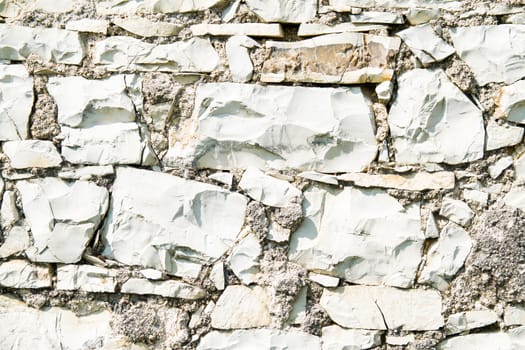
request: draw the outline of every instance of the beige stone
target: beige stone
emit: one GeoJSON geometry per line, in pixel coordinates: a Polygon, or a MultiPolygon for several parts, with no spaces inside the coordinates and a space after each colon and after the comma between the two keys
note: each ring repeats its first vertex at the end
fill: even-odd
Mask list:
{"type": "Polygon", "coordinates": [[[455,184],[455,177],[453,172],[447,172],[446,171],[433,173],[421,172],[406,175],[390,174],[383,174],[349,173],[338,176],[338,180],[351,182],[360,187],[371,187],[392,188],[404,190],[419,191],[428,190],[453,189],[455,184]]]}

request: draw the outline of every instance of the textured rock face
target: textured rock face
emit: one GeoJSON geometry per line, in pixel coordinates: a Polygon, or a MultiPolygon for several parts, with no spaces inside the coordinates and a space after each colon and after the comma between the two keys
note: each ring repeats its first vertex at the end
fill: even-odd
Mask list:
{"type": "Polygon", "coordinates": [[[23,65],[2,65],[0,67],[0,91],[1,95],[0,102],[0,140],[20,140],[28,138],[28,125],[34,97],[33,90],[33,79],[29,75],[23,65]]]}
{"type": "Polygon", "coordinates": [[[495,98],[496,108],[495,114],[499,117],[505,118],[509,121],[521,124],[525,124],[525,80],[521,80],[510,85],[502,87],[495,98]]]}
{"type": "Polygon", "coordinates": [[[187,0],[175,1],[153,0],[126,0],[117,2],[109,0],[101,0],[96,3],[97,12],[104,14],[118,14],[141,13],[174,13],[200,11],[210,8],[224,2],[224,0],[187,0]]]}
{"type": "Polygon", "coordinates": [[[443,40],[435,34],[430,24],[423,25],[409,28],[398,33],[398,34],[414,53],[421,63],[425,66],[444,59],[453,54],[455,50],[443,40]]]}
{"type": "Polygon", "coordinates": [[[241,84],[222,83],[201,85],[197,90],[194,113],[198,138],[194,147],[184,147],[183,140],[173,146],[168,153],[166,163],[174,165],[183,158],[200,168],[228,169],[253,167],[264,168],[314,170],[330,172],[359,171],[368,165],[376,156],[377,148],[374,132],[373,117],[368,100],[358,88],[327,89],[277,86],[264,86],[241,84]]]}
{"type": "Polygon", "coordinates": [[[34,168],[46,168],[57,167],[62,163],[62,159],[52,142],[48,141],[30,140],[25,140],[23,141],[11,141],[3,143],[3,151],[9,158],[11,167],[15,169],[34,168]]]}
{"type": "Polygon", "coordinates": [[[296,23],[305,22],[312,19],[316,15],[317,9],[317,0],[292,0],[288,1],[270,0],[247,0],[246,3],[253,12],[265,22],[277,22],[296,23]]]}

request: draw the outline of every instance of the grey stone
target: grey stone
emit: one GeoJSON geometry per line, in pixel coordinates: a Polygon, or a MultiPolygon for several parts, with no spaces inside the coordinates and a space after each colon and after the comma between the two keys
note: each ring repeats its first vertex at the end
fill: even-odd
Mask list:
{"type": "Polygon", "coordinates": [[[28,232],[22,227],[18,226],[13,226],[9,231],[5,231],[4,241],[0,248],[0,258],[4,259],[14,255],[20,254],[30,246],[30,240],[28,232]]]}
{"type": "Polygon", "coordinates": [[[83,19],[75,20],[71,20],[66,23],[66,29],[73,31],[82,32],[97,33],[106,34],[109,26],[109,21],[105,20],[93,19],[85,18],[83,19]]]}
{"type": "MultiPolygon", "coordinates": [[[[486,150],[488,151],[511,146],[518,144],[522,141],[524,134],[524,129],[521,127],[513,126],[508,124],[504,124],[500,125],[493,120],[489,120],[486,129],[486,150]]],[[[522,112],[525,113],[525,110],[522,112]]]]}
{"type": "Polygon", "coordinates": [[[403,24],[405,21],[402,15],[390,12],[368,11],[364,11],[359,14],[349,16],[352,23],[368,23],[389,24],[403,24]]]}
{"type": "MultiPolygon", "coordinates": [[[[503,118],[509,121],[521,124],[525,124],[525,80],[520,80],[510,85],[502,87],[498,92],[495,98],[496,109],[494,113],[495,117],[503,118]]],[[[521,128],[521,135],[523,138],[523,129],[521,128]]],[[[525,65],[524,67],[524,77],[525,75],[525,65]]],[[[524,32],[524,38],[525,36],[525,30],[524,32]]]]}
{"type": "Polygon", "coordinates": [[[281,38],[284,37],[284,33],[280,24],[276,23],[264,24],[266,23],[232,23],[230,24],[226,23],[218,24],[202,23],[193,25],[189,28],[194,36],[202,36],[206,35],[221,36],[233,36],[242,35],[252,37],[281,38]]]}
{"type": "Polygon", "coordinates": [[[206,295],[206,291],[199,287],[179,281],[172,280],[162,281],[151,281],[146,279],[136,278],[131,278],[122,284],[121,291],[122,293],[146,295],[158,295],[166,297],[190,300],[196,300],[204,298],[206,295]]]}
{"type": "Polygon", "coordinates": [[[301,23],[298,30],[298,36],[303,37],[308,37],[326,34],[331,34],[349,32],[367,32],[371,30],[379,30],[388,28],[384,25],[376,24],[358,24],[349,22],[346,22],[333,25],[329,25],[318,23],[301,23]]]}
{"type": "Polygon", "coordinates": [[[275,178],[265,174],[261,171],[255,168],[249,167],[244,173],[238,186],[250,197],[255,200],[259,201],[268,206],[284,208],[292,204],[293,203],[300,202],[302,195],[301,191],[286,181],[275,178]]]}
{"type": "Polygon", "coordinates": [[[11,191],[7,191],[3,193],[0,211],[0,226],[5,229],[5,228],[10,226],[14,224],[19,220],[20,216],[18,210],[16,206],[16,196],[15,192],[11,191]]]}
{"type": "Polygon", "coordinates": [[[449,198],[444,198],[442,204],[439,214],[458,224],[462,226],[469,226],[475,214],[470,208],[467,203],[462,201],[449,198]]]}
{"type": "Polygon", "coordinates": [[[504,315],[504,320],[505,326],[520,325],[525,325],[525,307],[521,306],[514,306],[510,305],[505,308],[504,315]]]}
{"type": "Polygon", "coordinates": [[[466,331],[487,326],[496,323],[499,319],[497,315],[494,311],[490,310],[473,310],[449,315],[445,327],[445,331],[447,335],[457,334],[466,331]]]}
{"type": "Polygon", "coordinates": [[[23,140],[21,141],[11,141],[5,142],[2,146],[3,152],[7,155],[10,160],[10,166],[15,169],[38,168],[48,168],[57,167],[62,163],[62,159],[55,146],[51,141],[37,140],[23,140]]]}
{"type": "Polygon", "coordinates": [[[405,43],[424,66],[430,65],[432,63],[441,61],[453,54],[455,51],[453,47],[449,45],[442,39],[436,35],[430,24],[417,26],[408,28],[395,34],[402,38],[405,43]]]}
{"type": "Polygon", "coordinates": [[[502,173],[505,170],[513,164],[513,160],[511,156],[507,156],[499,159],[493,164],[488,167],[490,177],[494,179],[498,178],[502,173]]]}

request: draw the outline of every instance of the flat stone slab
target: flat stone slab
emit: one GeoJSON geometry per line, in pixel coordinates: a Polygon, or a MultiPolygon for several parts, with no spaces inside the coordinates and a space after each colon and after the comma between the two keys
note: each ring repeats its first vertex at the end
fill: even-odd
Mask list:
{"type": "Polygon", "coordinates": [[[342,350],[355,348],[356,349],[369,349],[381,345],[382,341],[381,336],[382,331],[354,329],[348,329],[335,325],[330,325],[332,326],[323,327],[321,340],[322,342],[322,350],[342,350]]]}
{"type": "Polygon", "coordinates": [[[347,32],[338,34],[331,34],[294,42],[266,41],[267,58],[264,62],[261,74],[261,81],[274,83],[281,82],[304,82],[334,84],[351,84],[374,83],[391,80],[393,75],[394,60],[400,45],[400,38],[378,36],[359,33],[347,32]]]}
{"type": "Polygon", "coordinates": [[[195,300],[204,298],[206,295],[206,291],[199,287],[179,281],[172,280],[162,281],[151,281],[147,279],[135,278],[130,278],[122,285],[121,290],[122,293],[146,295],[158,295],[166,297],[190,300],[195,300]]]}
{"type": "Polygon", "coordinates": [[[300,23],[309,21],[315,17],[317,12],[317,0],[290,0],[286,1],[274,0],[245,0],[247,6],[261,19],[266,22],[300,23]]]}
{"type": "Polygon", "coordinates": [[[182,30],[183,26],[178,24],[174,24],[169,22],[153,21],[137,16],[130,16],[126,18],[113,18],[112,23],[131,33],[144,37],[168,37],[176,35],[182,30]]]}
{"type": "Polygon", "coordinates": [[[37,140],[23,140],[21,141],[11,141],[5,142],[2,146],[3,151],[8,157],[10,161],[10,166],[15,169],[38,168],[50,168],[59,166],[62,162],[62,159],[55,146],[51,141],[37,140]]]}
{"type": "Polygon", "coordinates": [[[402,38],[405,43],[424,66],[427,66],[433,63],[441,61],[455,53],[455,51],[453,47],[449,45],[435,33],[430,24],[419,25],[421,26],[410,27],[395,34],[402,38]]]}
{"type": "Polygon", "coordinates": [[[276,23],[230,23],[216,24],[203,23],[199,24],[191,25],[190,29],[193,35],[196,36],[210,35],[215,36],[223,36],[246,35],[252,37],[259,37],[280,38],[284,37],[284,33],[280,24],[276,23]]]}
{"type": "Polygon", "coordinates": [[[78,290],[88,292],[98,292],[113,293],[115,292],[116,284],[117,271],[100,267],[89,265],[63,265],[57,267],[57,283],[56,288],[59,290],[78,290]]]}
{"type": "Polygon", "coordinates": [[[379,7],[388,8],[410,8],[414,7],[429,8],[446,9],[451,11],[460,10],[462,5],[461,1],[453,0],[375,0],[329,0],[329,7],[333,10],[341,12],[351,12],[352,7],[365,8],[375,8],[379,7]]]}
{"type": "Polygon", "coordinates": [[[371,187],[392,188],[404,190],[418,191],[446,189],[453,189],[455,185],[455,176],[453,172],[444,172],[433,172],[435,173],[419,172],[405,175],[391,174],[378,174],[356,173],[349,173],[340,175],[336,178],[341,181],[352,182],[355,186],[364,187],[371,187]]]}
{"type": "Polygon", "coordinates": [[[135,13],[139,14],[158,13],[164,13],[168,14],[173,13],[181,13],[201,11],[211,8],[224,2],[224,0],[186,0],[174,1],[152,0],[125,0],[116,2],[112,0],[102,0],[96,2],[96,12],[102,15],[119,14],[124,14],[126,15],[135,13]]]}
{"type": "Polygon", "coordinates": [[[377,151],[374,120],[369,99],[364,96],[360,88],[317,88],[225,83],[202,84],[197,88],[193,118],[195,122],[186,130],[179,130],[164,160],[167,166],[191,166],[199,168],[228,169],[255,167],[261,169],[284,169],[313,170],[324,172],[362,171],[375,159],[377,151]]]}
{"type": "Polygon", "coordinates": [[[303,211],[304,218],[302,224],[293,234],[290,241],[289,260],[300,264],[309,270],[323,270],[336,275],[352,283],[378,285],[384,284],[401,287],[410,287],[413,283],[421,260],[424,235],[421,229],[419,202],[405,208],[395,199],[382,190],[363,190],[351,187],[340,189],[328,186],[313,186],[304,192],[303,211]]]}
{"type": "Polygon", "coordinates": [[[510,85],[502,87],[495,98],[496,109],[494,113],[495,117],[503,118],[509,121],[521,124],[525,124],[525,80],[520,80],[510,85]]]}
{"type": "Polygon", "coordinates": [[[360,24],[349,22],[346,22],[333,25],[329,25],[317,23],[301,23],[298,30],[298,36],[303,37],[308,37],[321,35],[326,34],[331,34],[347,32],[367,32],[371,30],[376,30],[387,29],[387,26],[378,24],[360,24]]]}
{"type": "Polygon", "coordinates": [[[499,317],[494,311],[490,310],[471,310],[473,311],[468,311],[449,315],[445,327],[445,331],[447,335],[456,334],[474,329],[484,327],[495,323],[499,321],[499,317]]]}
{"type": "Polygon", "coordinates": [[[492,350],[496,349],[501,350],[512,350],[521,349],[525,341],[525,327],[522,326],[503,332],[478,333],[458,336],[450,338],[438,344],[437,349],[440,350],[492,350]]]}
{"type": "Polygon", "coordinates": [[[0,263],[0,286],[12,288],[22,288],[35,289],[52,287],[52,274],[50,266],[32,264],[24,260],[10,260],[5,262],[0,263]]]}

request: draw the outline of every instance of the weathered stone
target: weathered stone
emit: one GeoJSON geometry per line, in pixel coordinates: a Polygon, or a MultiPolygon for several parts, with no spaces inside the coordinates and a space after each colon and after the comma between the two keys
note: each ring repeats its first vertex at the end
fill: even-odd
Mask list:
{"type": "Polygon", "coordinates": [[[464,189],[463,192],[463,197],[465,200],[469,200],[477,203],[483,206],[487,206],[489,198],[489,194],[487,192],[471,189],[464,189]]]}
{"type": "Polygon", "coordinates": [[[350,18],[352,23],[363,23],[392,24],[403,24],[405,21],[402,15],[390,12],[368,11],[364,11],[359,14],[351,15],[350,18]]]}
{"type": "Polygon", "coordinates": [[[134,13],[140,14],[155,13],[164,13],[168,14],[173,13],[180,13],[202,11],[224,3],[224,0],[188,0],[174,1],[152,0],[124,0],[116,2],[112,0],[101,0],[96,2],[96,7],[97,13],[104,15],[115,14],[124,14],[126,15],[134,13]]]}
{"type": "Polygon", "coordinates": [[[504,20],[506,24],[507,23],[512,24],[517,24],[521,25],[525,24],[525,13],[516,13],[518,14],[513,14],[509,16],[504,20]]]}
{"type": "Polygon", "coordinates": [[[430,64],[441,61],[453,54],[455,51],[453,47],[449,45],[442,39],[436,35],[430,24],[427,24],[409,28],[399,32],[397,34],[405,43],[424,66],[430,65],[430,64]]]}
{"type": "Polygon", "coordinates": [[[217,172],[207,177],[221,183],[230,186],[232,186],[233,182],[233,174],[228,172],[217,172]]]}
{"type": "Polygon", "coordinates": [[[0,286],[14,288],[28,288],[32,289],[47,288],[52,286],[52,278],[50,266],[32,264],[24,260],[11,260],[1,263],[0,264],[0,286]]]}
{"type": "Polygon", "coordinates": [[[386,336],[386,343],[390,345],[399,346],[406,346],[415,341],[415,338],[413,334],[408,334],[410,335],[400,336],[386,336]]]}
{"type": "Polygon", "coordinates": [[[488,151],[497,149],[505,147],[513,146],[521,142],[523,138],[524,134],[524,130],[522,127],[518,127],[506,124],[499,125],[495,120],[489,120],[486,129],[486,150],[488,151]]]}
{"type": "Polygon", "coordinates": [[[230,69],[232,76],[232,80],[235,82],[247,82],[252,79],[253,70],[253,66],[247,49],[259,46],[257,42],[250,38],[244,35],[235,35],[228,39],[226,43],[226,52],[230,69]]]}
{"type": "Polygon", "coordinates": [[[212,331],[203,336],[196,350],[235,350],[239,349],[262,350],[266,350],[270,349],[275,350],[321,350],[319,338],[310,334],[295,330],[290,330],[286,331],[273,329],[256,329],[252,330],[240,330],[229,332],[212,331]]]}
{"type": "Polygon", "coordinates": [[[505,170],[513,164],[513,160],[511,156],[507,156],[499,159],[493,164],[488,167],[488,171],[491,178],[495,179],[499,177],[502,173],[505,170]]]}
{"type": "Polygon", "coordinates": [[[256,236],[252,233],[250,233],[239,242],[233,249],[228,259],[228,262],[233,272],[240,280],[244,284],[248,285],[257,281],[258,275],[260,271],[259,268],[259,259],[262,253],[262,247],[256,236]]]}
{"type": "Polygon", "coordinates": [[[234,285],[226,288],[219,298],[215,307],[211,315],[211,327],[218,329],[228,329],[251,328],[269,326],[271,319],[269,309],[269,298],[266,292],[263,288],[256,286],[252,288],[238,285],[234,285]]]}
{"type": "Polygon", "coordinates": [[[449,198],[444,198],[439,214],[458,224],[462,226],[469,226],[474,216],[474,213],[466,203],[462,201],[449,198]]]}
{"type": "Polygon", "coordinates": [[[520,327],[504,332],[477,333],[454,337],[447,339],[438,345],[437,350],[492,350],[496,349],[501,350],[513,350],[522,349],[525,344],[525,327],[520,327]]]}
{"type": "Polygon", "coordinates": [[[409,24],[414,25],[422,24],[427,23],[431,20],[435,19],[439,17],[440,13],[439,9],[428,9],[422,8],[412,7],[408,9],[405,15],[409,24]]]}
{"type": "Polygon", "coordinates": [[[0,211],[0,227],[5,228],[14,224],[19,220],[20,216],[18,210],[16,206],[16,196],[15,192],[11,191],[7,191],[3,193],[0,211]]]}
{"type": "Polygon", "coordinates": [[[331,34],[294,42],[267,41],[266,46],[268,53],[268,57],[264,62],[261,74],[261,80],[265,82],[305,82],[335,84],[345,84],[376,83],[391,80],[393,75],[393,60],[399,48],[400,42],[399,38],[377,36],[365,34],[347,32],[338,34],[331,34]]]}
{"type": "Polygon", "coordinates": [[[146,295],[158,295],[166,297],[190,300],[195,300],[204,298],[206,295],[206,291],[202,288],[179,281],[172,280],[162,281],[151,281],[146,279],[134,278],[130,278],[121,286],[121,292],[124,293],[146,295]]]}
{"type": "Polygon", "coordinates": [[[209,278],[214,284],[217,290],[224,290],[226,285],[226,281],[224,271],[224,263],[222,262],[217,262],[212,268],[210,272],[209,278]]]}
{"type": "Polygon", "coordinates": [[[173,143],[164,161],[168,165],[189,164],[198,168],[229,169],[254,167],[262,169],[285,169],[290,168],[328,172],[361,171],[370,164],[376,156],[377,148],[372,112],[369,99],[363,95],[359,88],[316,88],[223,83],[201,85],[197,88],[193,119],[197,122],[197,130],[187,131],[192,134],[173,143]]]}
{"type": "Polygon", "coordinates": [[[75,20],[71,20],[66,23],[66,29],[68,30],[82,32],[97,33],[106,34],[109,26],[109,21],[105,20],[102,20],[85,18],[83,19],[75,20]]]}
{"type": "Polygon", "coordinates": [[[77,168],[62,168],[62,170],[58,172],[57,176],[64,179],[75,180],[88,180],[92,178],[97,177],[109,176],[114,174],[114,170],[113,166],[109,165],[103,166],[88,166],[77,168]]]}
{"type": "Polygon", "coordinates": [[[392,96],[393,90],[394,87],[392,82],[390,81],[386,81],[378,84],[375,89],[376,94],[380,103],[387,104],[390,100],[392,96]]]}
{"type": "Polygon", "coordinates": [[[216,186],[183,179],[178,177],[158,172],[128,168],[118,168],[112,192],[111,206],[102,235],[105,246],[104,255],[129,265],[137,265],[163,270],[170,274],[180,275],[184,272],[194,275],[196,265],[221,257],[226,251],[232,247],[243,225],[247,201],[246,197],[228,191],[216,186]]]}
{"type": "Polygon", "coordinates": [[[153,269],[141,269],[140,272],[142,276],[150,280],[161,280],[165,277],[164,274],[160,271],[153,269]]]}
{"type": "Polygon", "coordinates": [[[338,176],[339,181],[352,182],[355,186],[364,187],[373,187],[392,188],[404,190],[418,191],[429,190],[453,189],[455,185],[455,177],[453,172],[442,172],[436,172],[432,173],[422,172],[413,173],[405,175],[389,174],[346,173],[338,176]]]}
{"type": "Polygon", "coordinates": [[[325,309],[332,320],[341,326],[351,328],[379,330],[393,329],[412,330],[437,330],[443,325],[443,318],[441,314],[441,296],[437,291],[416,289],[404,290],[388,287],[358,286],[346,286],[332,290],[325,289],[321,297],[320,304],[325,309]]]}
{"type": "Polygon", "coordinates": [[[339,278],[333,276],[322,274],[311,272],[308,274],[308,278],[312,281],[316,282],[324,287],[337,287],[339,284],[339,278]]]}
{"type": "Polygon", "coordinates": [[[324,270],[343,278],[351,283],[370,284],[384,284],[401,287],[410,287],[414,280],[421,258],[424,236],[421,230],[419,202],[405,208],[395,199],[382,190],[360,190],[356,188],[348,187],[341,189],[326,186],[310,187],[304,194],[303,208],[304,218],[301,225],[292,236],[290,244],[289,258],[310,270],[324,270]]]}
{"type": "Polygon", "coordinates": [[[428,216],[426,225],[425,230],[425,237],[430,238],[438,238],[439,236],[439,229],[436,222],[434,215],[431,211],[428,216]]]}
{"type": "Polygon", "coordinates": [[[57,283],[56,288],[59,290],[79,290],[87,292],[102,292],[111,293],[115,292],[117,271],[89,265],[64,265],[57,268],[57,283]]]}
{"type": "Polygon", "coordinates": [[[281,180],[265,174],[261,171],[255,168],[249,167],[244,173],[238,186],[250,197],[255,200],[259,201],[268,206],[284,208],[295,202],[299,202],[302,196],[302,192],[286,181],[281,180]]]}
{"type": "Polygon", "coordinates": [[[525,325],[525,307],[519,306],[512,306],[512,305],[506,307],[504,313],[504,320],[505,326],[520,325],[525,325]]]}
{"type": "Polygon", "coordinates": [[[287,322],[289,324],[295,325],[299,325],[304,323],[306,319],[307,307],[307,303],[308,287],[305,286],[300,289],[293,302],[289,315],[287,322]]]}
{"type": "Polygon", "coordinates": [[[360,349],[369,349],[378,346],[382,344],[381,331],[350,329],[346,329],[335,325],[322,328],[322,336],[321,338],[323,350],[337,350],[360,349]]]}
{"type": "Polygon", "coordinates": [[[491,25],[451,28],[450,33],[453,43],[457,53],[468,65],[473,72],[478,83],[483,86],[491,82],[503,82],[507,84],[512,83],[525,76],[525,63],[522,58],[525,47],[525,28],[520,25],[503,24],[499,25],[491,25]]]}
{"type": "Polygon", "coordinates": [[[93,58],[95,64],[101,66],[109,71],[155,71],[178,72],[212,72],[219,64],[219,57],[209,40],[198,38],[193,38],[186,41],[181,41],[170,44],[165,44],[157,45],[144,42],[134,38],[122,36],[112,36],[96,43],[93,58]]]}
{"type": "Polygon", "coordinates": [[[448,223],[441,232],[438,240],[430,249],[427,255],[427,262],[419,278],[419,282],[429,284],[440,290],[446,290],[448,287],[448,283],[462,267],[472,247],[472,242],[468,233],[461,227],[453,223],[448,223]]]}
{"type": "Polygon", "coordinates": [[[65,13],[73,11],[74,7],[74,2],[67,0],[26,0],[27,6],[26,10],[38,10],[49,13],[65,13]]]}
{"type": "Polygon", "coordinates": [[[431,70],[415,69],[401,75],[398,81],[398,87],[397,96],[390,110],[388,120],[397,162],[402,163],[421,163],[430,162],[456,164],[473,161],[483,157],[485,133],[481,111],[454,85],[448,79],[442,70],[431,70]]]}
{"type": "Polygon", "coordinates": [[[30,240],[28,232],[24,228],[19,226],[16,226],[11,228],[8,232],[4,231],[5,232],[4,241],[0,248],[0,258],[4,259],[11,256],[18,255],[30,246],[30,240]]]}
{"type": "MultiPolygon", "coordinates": [[[[495,98],[496,109],[494,113],[496,117],[503,118],[507,120],[521,124],[525,124],[525,80],[520,80],[510,85],[502,87],[495,98]]],[[[521,135],[523,138],[523,129],[519,128],[521,131],[521,135]]],[[[525,75],[525,65],[524,67],[524,77],[525,75]]],[[[525,37],[525,30],[524,32],[524,39],[525,37]]],[[[521,141],[521,139],[517,142],[517,143],[521,141]]]]}
{"type": "Polygon", "coordinates": [[[15,169],[38,168],[46,168],[57,167],[62,163],[62,159],[55,146],[51,141],[35,140],[24,140],[22,141],[9,141],[4,143],[2,147],[3,151],[8,157],[10,160],[10,166],[15,169]]]}
{"type": "Polygon", "coordinates": [[[23,61],[31,54],[36,54],[48,61],[59,63],[79,65],[84,57],[85,51],[83,44],[77,32],[54,28],[33,28],[10,24],[0,24],[0,59],[4,59],[16,61],[23,61]]]}
{"type": "Polygon", "coordinates": [[[21,195],[22,204],[26,219],[30,226],[33,238],[33,246],[25,252],[31,261],[70,263],[74,263],[80,260],[84,250],[105,213],[108,206],[108,191],[104,188],[97,186],[93,183],[83,181],[79,181],[69,184],[58,178],[49,177],[22,181],[18,181],[16,185],[21,195]]]}
{"type": "Polygon", "coordinates": [[[513,161],[514,165],[514,173],[517,185],[518,184],[520,184],[525,183],[525,153],[524,153],[520,155],[519,154],[518,158],[513,161]]]}
{"type": "Polygon", "coordinates": [[[273,0],[246,0],[246,3],[253,12],[265,22],[273,22],[296,23],[306,22],[314,18],[317,12],[317,0],[291,0],[287,1],[273,0]]]}
{"type": "Polygon", "coordinates": [[[235,0],[230,2],[230,4],[225,7],[222,12],[221,15],[222,22],[225,23],[229,22],[234,19],[235,16],[240,6],[241,0],[235,0]]]}
{"type": "MultiPolygon", "coordinates": [[[[33,105],[34,96],[33,89],[33,79],[31,78],[23,65],[8,65],[0,64],[0,140],[20,140],[28,138],[29,125],[29,119],[33,105]]],[[[0,43],[1,41],[1,28],[0,30],[0,43]]],[[[1,51],[1,43],[0,45],[0,53],[1,51]]]]}
{"type": "Polygon", "coordinates": [[[167,37],[177,35],[182,29],[184,26],[167,22],[151,21],[145,18],[141,17],[134,17],[118,18],[119,17],[112,19],[112,23],[131,33],[144,37],[167,37]]]}
{"type": "Polygon", "coordinates": [[[334,185],[338,185],[338,181],[336,176],[324,174],[312,171],[305,171],[307,172],[302,172],[297,175],[299,177],[310,180],[323,183],[334,185]]]}
{"type": "Polygon", "coordinates": [[[445,331],[447,335],[457,334],[466,331],[487,326],[496,323],[499,319],[497,315],[494,311],[490,310],[473,310],[475,311],[470,311],[453,314],[448,317],[445,327],[445,331]]]}
{"type": "Polygon", "coordinates": [[[218,24],[202,23],[193,25],[189,28],[194,36],[202,36],[206,35],[219,36],[228,36],[243,35],[253,37],[280,38],[285,36],[280,24],[276,23],[267,24],[261,23],[237,23],[227,24],[229,23],[218,24]]]}
{"type": "Polygon", "coordinates": [[[367,32],[371,30],[377,30],[386,29],[387,27],[383,25],[377,24],[359,24],[348,22],[347,22],[337,24],[333,25],[329,25],[317,23],[301,23],[298,30],[298,36],[304,37],[308,37],[326,34],[331,34],[349,32],[367,32]]]}
{"type": "Polygon", "coordinates": [[[503,198],[505,205],[515,209],[519,209],[523,211],[525,211],[525,189],[524,189],[520,187],[512,187],[510,191],[503,198]]]}
{"type": "Polygon", "coordinates": [[[460,10],[462,5],[461,1],[455,0],[378,0],[329,0],[329,4],[333,10],[343,12],[349,12],[352,7],[365,8],[375,8],[379,7],[388,8],[409,8],[416,7],[427,8],[446,9],[451,11],[460,10]]]}

